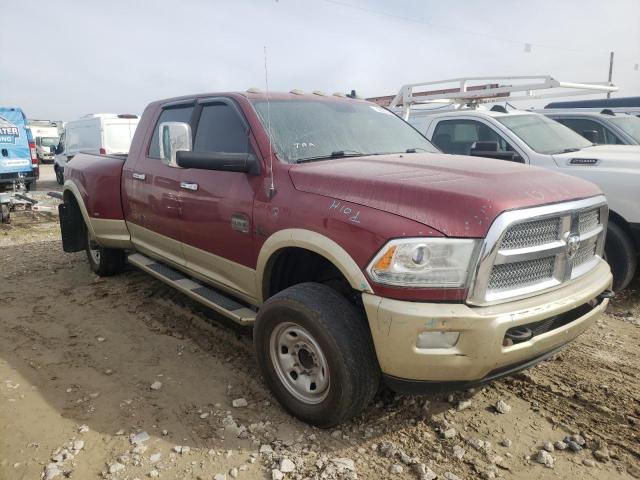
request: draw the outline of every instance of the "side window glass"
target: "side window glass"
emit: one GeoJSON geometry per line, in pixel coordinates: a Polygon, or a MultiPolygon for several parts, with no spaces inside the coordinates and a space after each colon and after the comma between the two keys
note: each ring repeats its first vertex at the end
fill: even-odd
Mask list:
{"type": "Polygon", "coordinates": [[[238,113],[233,107],[223,103],[204,105],[199,119],[193,147],[193,152],[215,152],[238,153],[247,153],[249,148],[249,141],[248,132],[238,113]]]}
{"type": "Polygon", "coordinates": [[[60,135],[59,143],[57,149],[60,153],[64,152],[65,139],[66,133],[63,132],[61,136],[60,135]]]}
{"type": "Polygon", "coordinates": [[[439,149],[446,153],[468,155],[474,143],[479,141],[484,142],[496,142],[498,145],[498,151],[506,152],[511,151],[515,151],[511,145],[500,135],[491,128],[480,122],[472,120],[446,120],[439,123],[434,131],[433,142],[439,149]]]}
{"type": "Polygon", "coordinates": [[[616,134],[612,132],[609,128],[603,126],[605,141],[604,143],[609,144],[623,144],[623,142],[618,138],[616,134]]]}
{"type": "Polygon", "coordinates": [[[568,119],[562,119],[561,123],[570,128],[580,135],[597,144],[609,143],[604,126],[601,124],[592,120],[576,118],[570,118],[568,119]]]}
{"type": "Polygon", "coordinates": [[[193,111],[193,106],[181,107],[169,108],[162,111],[155,126],[148,150],[148,157],[155,158],[160,158],[159,149],[158,128],[161,123],[166,122],[179,122],[190,123],[191,116],[193,111]]]}

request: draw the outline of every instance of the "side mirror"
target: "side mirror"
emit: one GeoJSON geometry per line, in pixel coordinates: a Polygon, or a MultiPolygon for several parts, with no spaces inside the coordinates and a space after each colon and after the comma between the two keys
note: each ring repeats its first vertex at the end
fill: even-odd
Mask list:
{"type": "Polygon", "coordinates": [[[499,151],[498,146],[498,142],[492,141],[479,141],[472,144],[469,154],[469,156],[490,158],[510,161],[518,163],[524,163],[524,160],[516,152],[510,151],[499,151]]]}
{"type": "Polygon", "coordinates": [[[240,172],[252,174],[259,174],[259,164],[255,155],[251,153],[206,152],[178,151],[176,157],[178,166],[186,169],[190,168],[221,171],[240,172]]]}
{"type": "Polygon", "coordinates": [[[159,125],[159,150],[161,160],[166,164],[172,167],[178,167],[177,156],[177,152],[190,152],[192,149],[192,137],[191,128],[189,124],[181,122],[164,122],[159,125]]]}
{"type": "Polygon", "coordinates": [[[598,131],[596,130],[586,130],[581,132],[581,135],[585,138],[593,143],[599,143],[599,138],[598,131]]]}
{"type": "Polygon", "coordinates": [[[498,152],[499,146],[497,141],[478,141],[471,145],[471,151],[475,150],[479,151],[488,152],[498,152]]]}

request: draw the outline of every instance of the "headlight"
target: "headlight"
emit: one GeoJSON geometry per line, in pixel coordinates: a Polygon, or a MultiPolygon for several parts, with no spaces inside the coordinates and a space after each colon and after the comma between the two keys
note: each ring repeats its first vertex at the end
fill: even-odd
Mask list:
{"type": "Polygon", "coordinates": [[[399,239],[388,242],[372,261],[367,270],[371,278],[377,283],[405,287],[441,287],[448,288],[463,287],[467,285],[471,266],[475,259],[479,240],[469,239],[427,238],[413,238],[411,239],[399,239]]]}

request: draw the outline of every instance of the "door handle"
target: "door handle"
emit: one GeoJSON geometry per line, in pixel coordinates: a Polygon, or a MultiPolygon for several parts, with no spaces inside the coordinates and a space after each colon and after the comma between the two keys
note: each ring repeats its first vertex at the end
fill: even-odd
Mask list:
{"type": "Polygon", "coordinates": [[[193,191],[197,191],[198,189],[198,185],[197,183],[187,182],[181,182],[180,185],[181,188],[193,191]]]}
{"type": "Polygon", "coordinates": [[[143,173],[133,173],[132,175],[133,179],[144,181],[146,179],[146,175],[143,173]]]}

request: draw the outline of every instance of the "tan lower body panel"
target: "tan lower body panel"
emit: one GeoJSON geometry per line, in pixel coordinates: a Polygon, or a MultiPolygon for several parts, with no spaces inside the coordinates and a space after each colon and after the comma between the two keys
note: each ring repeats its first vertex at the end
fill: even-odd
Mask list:
{"type": "Polygon", "coordinates": [[[94,234],[94,238],[100,246],[109,248],[126,249],[132,248],[131,238],[125,221],[123,220],[102,219],[94,218],[90,219],[94,234]]]}
{"type": "Polygon", "coordinates": [[[231,293],[252,304],[256,304],[256,271],[253,269],[197,248],[192,247],[186,244],[183,244],[184,255],[186,260],[186,269],[194,277],[222,286],[231,293]]]}
{"type": "Polygon", "coordinates": [[[549,293],[499,305],[484,307],[470,307],[464,304],[422,303],[393,300],[368,294],[362,295],[374,342],[379,363],[383,373],[403,379],[436,382],[481,380],[492,371],[532,359],[561,346],[572,340],[587,329],[606,308],[608,304],[607,298],[583,315],[562,326],[535,336],[527,341],[509,346],[503,346],[503,340],[508,329],[551,318],[569,311],[587,303],[611,286],[612,278],[608,265],[602,261],[593,271],[569,285],[549,293]],[[449,348],[417,348],[417,336],[423,332],[460,332],[457,344],[449,348]]]}
{"type": "Polygon", "coordinates": [[[185,272],[190,276],[214,285],[218,288],[222,289],[252,305],[256,305],[256,289],[255,270],[202,250],[190,246],[176,240],[154,232],[131,222],[127,223],[131,232],[132,241],[136,250],[170,265],[185,272]]]}

